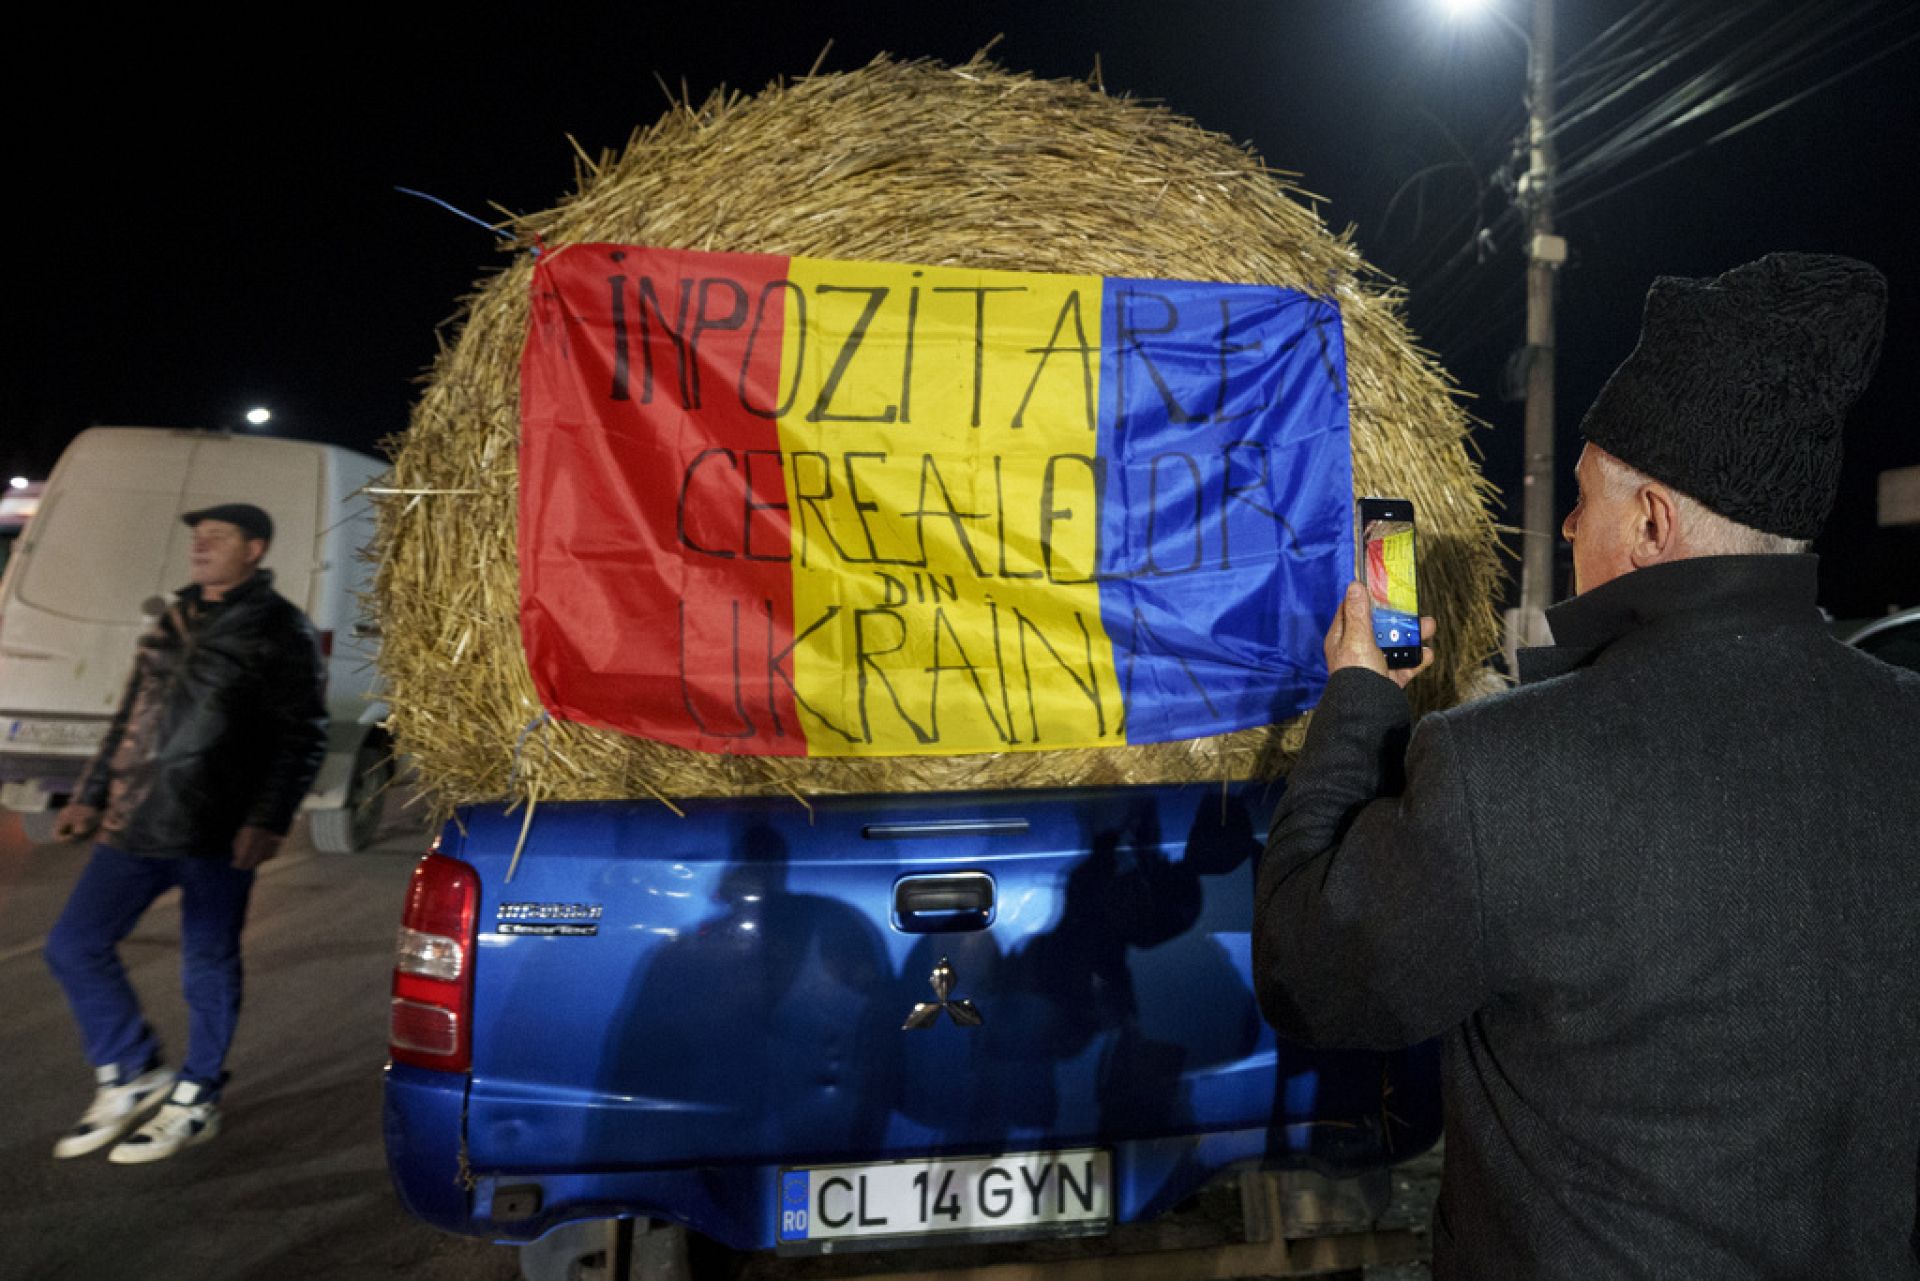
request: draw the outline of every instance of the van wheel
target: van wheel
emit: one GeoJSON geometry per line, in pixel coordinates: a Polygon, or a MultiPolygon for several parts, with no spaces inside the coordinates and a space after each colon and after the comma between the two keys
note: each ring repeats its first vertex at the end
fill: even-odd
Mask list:
{"type": "Polygon", "coordinates": [[[25,811],[18,813],[27,842],[36,846],[54,843],[54,832],[60,811],[56,807],[39,811],[25,811]]]}
{"type": "Polygon", "coordinates": [[[357,752],[345,805],[338,808],[314,810],[310,816],[310,838],[317,851],[327,854],[354,853],[372,844],[380,826],[387,788],[395,773],[394,762],[384,742],[370,738],[357,752]]]}

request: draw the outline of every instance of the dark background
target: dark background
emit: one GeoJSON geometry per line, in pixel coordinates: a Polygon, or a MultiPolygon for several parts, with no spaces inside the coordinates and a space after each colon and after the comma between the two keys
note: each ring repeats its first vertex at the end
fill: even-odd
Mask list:
{"type": "MultiPolygon", "coordinates": [[[[1523,338],[1522,240],[1497,176],[1522,123],[1524,48],[1493,16],[1448,20],[1439,0],[1149,0],[899,3],[625,5],[488,10],[293,8],[245,22],[53,12],[48,34],[16,43],[7,100],[16,181],[6,202],[12,287],[0,405],[0,468],[42,477],[72,435],[92,423],[238,428],[249,405],[271,406],[274,432],[368,448],[403,428],[440,325],[502,254],[490,233],[393,188],[416,187],[486,218],[551,206],[572,187],[571,134],[590,152],[619,145],[666,106],[656,75],[701,97],[721,83],[751,91],[806,71],[830,39],[826,70],[856,68],[879,51],[960,61],[991,40],[1003,65],[1045,76],[1086,78],[1097,59],[1108,91],[1155,99],[1300,174],[1333,229],[1355,224],[1363,253],[1410,288],[1412,323],[1473,399],[1487,475],[1518,499],[1521,406],[1500,399],[1503,363],[1523,338]],[[1493,237],[1483,260],[1469,247],[1483,224],[1493,237]]],[[[1846,618],[1920,600],[1920,527],[1876,528],[1875,483],[1881,469],[1920,463],[1909,411],[1920,363],[1914,164],[1920,13],[1898,0],[1717,5],[1698,0],[1558,0],[1561,66],[1619,21],[1684,24],[1747,13],[1655,75],[1664,46],[1652,35],[1603,47],[1600,80],[1644,70],[1650,82],[1562,139],[1567,152],[1657,112],[1661,86],[1735,75],[1772,51],[1783,60],[1770,81],[1567,193],[1561,227],[1575,254],[1562,279],[1559,334],[1559,511],[1569,504],[1579,416],[1635,339],[1643,293],[1655,274],[1711,275],[1776,248],[1855,254],[1887,272],[1893,296],[1881,373],[1850,419],[1841,501],[1822,540],[1824,605],[1846,618]],[[1803,98],[1695,155],[1709,137],[1799,95],[1803,98]]],[[[1525,0],[1492,0],[1512,21],[1528,21],[1525,0]]]]}

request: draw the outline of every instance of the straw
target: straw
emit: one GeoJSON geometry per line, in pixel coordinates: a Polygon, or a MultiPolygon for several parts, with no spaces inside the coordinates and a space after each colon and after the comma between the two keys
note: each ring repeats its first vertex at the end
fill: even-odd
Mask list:
{"type": "Polygon", "coordinates": [[[554,719],[541,730],[547,750],[514,754],[519,732],[541,712],[520,644],[516,550],[519,356],[527,333],[532,246],[595,241],[933,265],[1285,285],[1333,298],[1345,317],[1357,492],[1411,497],[1420,513],[1422,608],[1439,616],[1440,662],[1411,687],[1421,711],[1458,702],[1498,643],[1493,601],[1500,578],[1486,484],[1469,454],[1468,421],[1447,376],[1406,329],[1400,291],[1361,260],[1349,232],[1330,233],[1308,194],[1249,151],[1156,105],[1106,94],[1097,83],[1052,81],[1009,72],[979,56],[959,67],[881,58],[856,72],[810,75],[751,96],[720,90],[698,105],[679,98],[619,154],[575,152],[577,190],[552,209],[509,219],[511,259],[467,300],[458,336],[440,354],[375,498],[379,506],[377,609],[397,747],[414,758],[437,813],[467,802],[888,792],[1269,778],[1282,776],[1304,733],[1304,720],[1214,737],[1139,747],[886,759],[711,756],[554,719]]]}

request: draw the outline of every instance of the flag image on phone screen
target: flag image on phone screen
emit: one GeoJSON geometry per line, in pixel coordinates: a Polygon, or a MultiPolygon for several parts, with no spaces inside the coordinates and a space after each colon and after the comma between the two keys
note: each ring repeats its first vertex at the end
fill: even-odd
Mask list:
{"type": "Polygon", "coordinates": [[[1416,575],[1416,545],[1413,506],[1409,500],[1362,498],[1359,503],[1363,569],[1371,603],[1376,642],[1382,650],[1391,669],[1419,666],[1421,650],[1416,575]]]}

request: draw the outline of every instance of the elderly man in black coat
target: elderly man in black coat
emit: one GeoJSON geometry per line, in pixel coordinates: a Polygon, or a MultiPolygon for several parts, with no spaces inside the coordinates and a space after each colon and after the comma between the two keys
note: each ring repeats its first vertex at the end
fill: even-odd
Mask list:
{"type": "Polygon", "coordinates": [[[1285,1037],[1320,1046],[1387,1048],[1442,1037],[1446,1162],[1433,1233],[1437,1278],[1889,1278],[1917,1276],[1916,1178],[1920,1145],[1920,679],[1832,641],[1815,606],[1816,559],[1804,552],[1835,497],[1841,421],[1878,360],[1886,284],[1875,270],[1846,259],[1781,254],[1708,280],[1656,280],[1638,346],[1602,391],[1583,424],[1579,503],[1567,520],[1579,595],[1549,611],[1555,645],[1522,653],[1520,688],[1410,724],[1402,672],[1388,672],[1372,638],[1366,594],[1355,586],[1328,633],[1329,682],[1282,804],[1257,881],[1255,976],[1263,1012],[1285,1037]]]}

